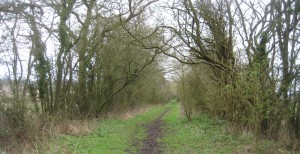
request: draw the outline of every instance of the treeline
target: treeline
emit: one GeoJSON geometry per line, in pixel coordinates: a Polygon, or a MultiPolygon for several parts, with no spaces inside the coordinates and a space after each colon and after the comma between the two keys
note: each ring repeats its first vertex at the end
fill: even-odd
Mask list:
{"type": "MultiPolygon", "coordinates": [[[[66,118],[93,118],[112,112],[120,113],[146,104],[157,104],[165,102],[173,96],[168,91],[170,84],[165,78],[159,62],[163,57],[160,50],[153,48],[147,48],[146,45],[160,45],[162,34],[152,33],[153,29],[145,22],[148,15],[146,8],[155,1],[105,1],[87,0],[35,1],[30,0],[20,1],[12,1],[8,0],[0,2],[0,10],[1,44],[0,49],[2,57],[1,62],[7,69],[6,79],[10,87],[11,94],[1,93],[1,121],[8,124],[6,130],[18,129],[26,126],[28,114],[47,115],[61,115],[66,118]]],[[[1,130],[2,138],[7,131],[1,130]]]]}
{"type": "Polygon", "coordinates": [[[299,44],[300,24],[300,0],[288,0],[252,1],[228,0],[200,1],[182,0],[168,8],[172,11],[176,26],[165,26],[181,43],[173,44],[174,50],[166,53],[181,62],[177,73],[180,77],[177,86],[178,94],[185,110],[186,116],[190,119],[195,113],[208,113],[213,117],[227,120],[236,128],[255,132],[257,136],[272,139],[278,139],[291,148],[296,147],[300,138],[299,63],[298,59],[300,48],[299,44]],[[182,50],[175,50],[176,45],[180,46],[182,50]]]}

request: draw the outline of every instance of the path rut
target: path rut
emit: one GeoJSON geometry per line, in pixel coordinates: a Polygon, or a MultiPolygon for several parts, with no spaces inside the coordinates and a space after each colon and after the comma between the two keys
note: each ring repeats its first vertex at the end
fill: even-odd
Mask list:
{"type": "Polygon", "coordinates": [[[165,109],[163,113],[162,113],[155,119],[150,123],[145,126],[147,129],[147,134],[148,134],[147,138],[143,140],[143,145],[141,149],[138,153],[139,154],[160,154],[162,151],[161,146],[159,142],[157,142],[157,139],[162,137],[163,133],[163,128],[161,127],[165,124],[162,118],[170,109],[171,108],[166,108],[168,109],[165,109]]]}

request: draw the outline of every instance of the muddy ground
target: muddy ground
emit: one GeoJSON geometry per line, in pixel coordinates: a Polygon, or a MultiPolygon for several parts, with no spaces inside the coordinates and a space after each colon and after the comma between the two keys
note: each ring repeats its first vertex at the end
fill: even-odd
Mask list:
{"type": "Polygon", "coordinates": [[[163,127],[165,124],[165,123],[162,119],[162,118],[170,109],[168,108],[155,119],[150,123],[144,126],[146,127],[148,136],[142,141],[143,143],[143,145],[141,149],[138,153],[139,154],[159,154],[162,152],[162,148],[161,144],[163,143],[160,143],[156,140],[162,137],[164,132],[163,127]]]}

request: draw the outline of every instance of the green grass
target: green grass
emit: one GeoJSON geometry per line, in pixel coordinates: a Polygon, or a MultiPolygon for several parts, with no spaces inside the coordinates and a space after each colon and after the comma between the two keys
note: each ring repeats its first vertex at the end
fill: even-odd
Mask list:
{"type": "Polygon", "coordinates": [[[163,154],[203,154],[201,153],[209,154],[219,154],[242,153],[291,153],[282,147],[281,142],[275,142],[275,141],[260,139],[257,144],[256,141],[257,141],[254,135],[248,132],[245,133],[239,132],[233,134],[226,130],[229,126],[223,121],[218,121],[210,119],[207,115],[200,115],[193,118],[192,121],[188,121],[184,116],[180,116],[180,108],[178,103],[172,102],[167,105],[172,108],[169,113],[165,115],[163,119],[166,123],[165,128],[165,132],[164,136],[160,141],[163,145],[163,154]]]}
{"type": "Polygon", "coordinates": [[[167,123],[165,128],[166,132],[164,137],[160,140],[163,144],[164,150],[163,148],[164,153],[170,154],[195,153],[234,153],[240,146],[241,141],[231,135],[226,135],[222,131],[224,124],[221,124],[221,122],[214,122],[205,115],[202,115],[193,119],[190,123],[185,117],[180,116],[179,112],[180,112],[178,104],[174,102],[168,105],[173,109],[163,118],[167,123]]]}
{"type": "Polygon", "coordinates": [[[98,127],[94,132],[88,135],[82,136],[71,136],[67,135],[59,137],[54,143],[50,149],[53,149],[49,153],[89,153],[105,154],[112,153],[116,154],[129,153],[136,153],[141,146],[142,140],[147,136],[146,131],[142,124],[147,123],[156,118],[165,109],[162,107],[155,107],[141,115],[138,115],[131,119],[126,120],[116,119],[111,119],[103,120],[99,122],[98,127]],[[136,141],[137,145],[133,146],[134,140],[136,141]]]}
{"type": "Polygon", "coordinates": [[[283,149],[277,146],[275,142],[262,140],[258,145],[257,149],[255,149],[255,136],[246,133],[242,135],[233,135],[226,131],[226,124],[222,121],[215,121],[204,115],[198,116],[193,118],[192,121],[188,121],[185,117],[180,115],[180,109],[179,104],[173,101],[165,106],[153,108],[143,114],[127,120],[115,119],[109,119],[100,121],[96,130],[92,133],[88,135],[76,136],[64,135],[52,141],[50,150],[38,151],[38,153],[83,153],[112,154],[133,153],[137,153],[142,146],[142,141],[147,137],[146,130],[144,126],[156,118],[167,108],[172,108],[162,119],[167,123],[163,125],[164,129],[163,137],[159,140],[163,153],[168,154],[201,154],[238,153],[270,153],[270,149],[273,149],[271,153],[282,153],[283,149]]]}

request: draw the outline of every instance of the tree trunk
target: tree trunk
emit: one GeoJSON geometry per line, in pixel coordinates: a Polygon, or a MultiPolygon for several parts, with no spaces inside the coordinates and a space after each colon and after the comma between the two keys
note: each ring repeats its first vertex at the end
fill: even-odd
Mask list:
{"type": "Polygon", "coordinates": [[[31,7],[31,13],[33,14],[27,14],[33,34],[31,36],[33,47],[33,56],[34,54],[36,64],[35,65],[35,70],[37,74],[37,82],[39,93],[39,97],[41,102],[42,110],[45,112],[53,112],[49,109],[51,109],[50,103],[49,105],[48,85],[49,85],[48,81],[48,77],[47,75],[50,70],[50,66],[45,54],[46,53],[45,44],[42,42],[41,33],[38,29],[35,17],[34,7],[31,7]]]}
{"type": "Polygon", "coordinates": [[[66,23],[70,16],[70,14],[76,1],[76,0],[68,2],[67,2],[64,0],[62,2],[59,16],[60,16],[59,30],[58,35],[59,37],[60,47],[59,51],[57,55],[56,66],[57,64],[56,81],[54,103],[54,108],[57,109],[61,106],[62,106],[63,95],[62,94],[63,71],[64,61],[62,60],[63,56],[70,52],[70,47],[69,49],[70,44],[68,35],[67,30],[68,28],[66,23]]]}
{"type": "Polygon", "coordinates": [[[89,58],[87,44],[88,46],[88,40],[89,26],[91,22],[92,10],[94,6],[95,0],[91,0],[87,8],[86,18],[83,25],[81,29],[81,35],[80,39],[78,43],[79,66],[78,79],[78,88],[76,98],[77,96],[77,104],[78,104],[80,108],[80,112],[83,114],[88,114],[88,113],[90,109],[90,103],[87,98],[87,68],[89,64],[90,60],[89,58]]]}
{"type": "Polygon", "coordinates": [[[296,132],[295,131],[297,139],[299,139],[300,141],[300,102],[298,102],[298,108],[296,114],[295,128],[296,132]]]}

